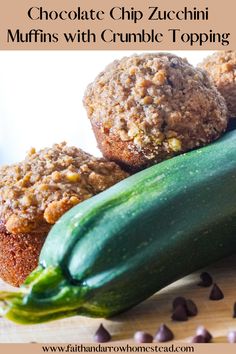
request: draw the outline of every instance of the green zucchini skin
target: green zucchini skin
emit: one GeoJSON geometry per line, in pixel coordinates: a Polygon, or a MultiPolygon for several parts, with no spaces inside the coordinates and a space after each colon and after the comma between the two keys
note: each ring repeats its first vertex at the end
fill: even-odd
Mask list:
{"type": "Polygon", "coordinates": [[[168,160],[145,170],[124,180],[106,191],[78,205],[65,214],[51,230],[40,255],[40,266],[30,275],[19,293],[0,293],[0,299],[4,300],[2,314],[13,321],[21,323],[36,323],[79,314],[98,317],[109,317],[128,309],[139,303],[170,283],[217,260],[236,252],[236,131],[232,131],[211,145],[168,160]]]}

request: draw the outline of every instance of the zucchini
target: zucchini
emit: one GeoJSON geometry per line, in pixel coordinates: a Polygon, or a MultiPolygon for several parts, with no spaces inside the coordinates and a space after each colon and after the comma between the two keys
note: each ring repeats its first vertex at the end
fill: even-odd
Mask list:
{"type": "Polygon", "coordinates": [[[236,131],[232,131],[211,145],[171,159],[149,168],[126,179],[102,193],[78,205],[66,213],[51,230],[40,255],[40,264],[17,293],[5,292],[0,293],[1,304],[1,314],[13,321],[20,323],[37,323],[74,315],[82,315],[100,317],[109,317],[128,309],[144,300],[163,287],[180,278],[236,251],[236,131]]]}

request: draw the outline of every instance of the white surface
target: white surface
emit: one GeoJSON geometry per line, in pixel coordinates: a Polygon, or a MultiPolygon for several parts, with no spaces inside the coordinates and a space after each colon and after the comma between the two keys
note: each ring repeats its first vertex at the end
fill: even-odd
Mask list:
{"type": "MultiPolygon", "coordinates": [[[[66,141],[96,155],[99,154],[82,101],[86,86],[102,71],[107,64],[116,59],[134,53],[126,51],[0,51],[0,165],[19,161],[24,158],[26,152],[31,147],[42,148],[51,145],[56,142],[66,141]]],[[[177,55],[185,57],[194,65],[201,61],[204,57],[212,52],[206,51],[174,51],[177,55]]]]}

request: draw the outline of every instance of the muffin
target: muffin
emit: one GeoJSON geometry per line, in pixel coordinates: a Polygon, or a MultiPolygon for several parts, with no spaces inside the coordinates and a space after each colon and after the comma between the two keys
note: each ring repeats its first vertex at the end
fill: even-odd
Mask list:
{"type": "Polygon", "coordinates": [[[219,91],[225,99],[228,109],[230,117],[236,117],[236,51],[218,51],[213,54],[205,59],[199,66],[207,71],[209,75],[213,81],[219,91]]]}
{"type": "Polygon", "coordinates": [[[109,162],[103,159],[96,158],[76,147],[69,147],[64,143],[54,145],[50,148],[45,148],[36,153],[35,149],[31,149],[25,160],[17,164],[6,166],[0,168],[0,277],[12,285],[19,286],[30,272],[37,266],[39,253],[46,237],[53,224],[69,209],[79,203],[99,193],[128,176],[129,175],[113,162],[109,162]]]}
{"type": "Polygon", "coordinates": [[[84,98],[84,104],[100,149],[105,157],[120,164],[129,171],[136,171],[176,155],[207,144],[216,139],[225,131],[227,124],[227,110],[224,98],[219,93],[209,79],[206,72],[189,64],[186,60],[167,53],[135,55],[118,60],[109,65],[87,88],[84,98]]]}

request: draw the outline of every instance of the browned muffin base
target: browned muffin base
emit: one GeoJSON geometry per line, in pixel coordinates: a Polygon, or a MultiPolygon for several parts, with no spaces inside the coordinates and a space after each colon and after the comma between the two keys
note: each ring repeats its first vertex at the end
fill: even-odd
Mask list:
{"type": "Polygon", "coordinates": [[[113,161],[120,165],[124,169],[129,172],[136,172],[142,169],[147,167],[152,164],[152,161],[148,164],[145,156],[141,152],[137,152],[129,150],[129,142],[120,140],[114,134],[113,136],[107,135],[98,127],[91,120],[92,127],[97,141],[98,147],[101,151],[104,157],[111,161],[113,161]]]}
{"type": "Polygon", "coordinates": [[[42,231],[37,232],[39,233],[21,234],[14,234],[7,232],[3,222],[0,221],[0,277],[7,282],[14,286],[20,286],[24,281],[28,274],[35,269],[37,265],[40,252],[48,232],[42,231]]]}

